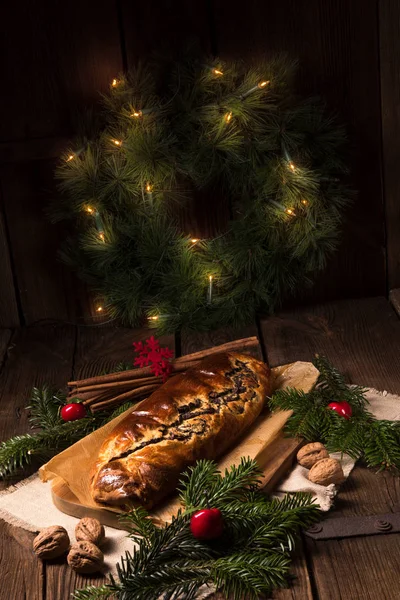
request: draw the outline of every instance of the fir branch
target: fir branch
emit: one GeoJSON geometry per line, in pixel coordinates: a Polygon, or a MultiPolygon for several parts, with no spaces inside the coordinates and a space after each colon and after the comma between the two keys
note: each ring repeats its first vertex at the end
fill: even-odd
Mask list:
{"type": "Polygon", "coordinates": [[[286,425],[286,433],[293,437],[301,437],[310,442],[319,441],[325,443],[329,452],[338,452],[346,453],[356,460],[363,456],[369,467],[390,468],[400,469],[400,424],[396,422],[376,420],[367,409],[368,403],[364,388],[357,386],[348,386],[342,374],[329,363],[326,358],[317,356],[314,363],[320,372],[316,387],[308,393],[292,389],[278,390],[271,398],[270,405],[273,410],[292,410],[293,412],[286,425]],[[346,401],[352,406],[352,417],[347,420],[328,409],[328,403],[346,401]]]}
{"type": "Polygon", "coordinates": [[[49,429],[62,423],[60,415],[60,409],[65,403],[66,395],[59,391],[58,392],[45,385],[41,388],[33,387],[30,404],[27,408],[30,412],[30,417],[29,419],[33,427],[40,427],[43,429],[49,429]]]}
{"type": "Polygon", "coordinates": [[[117,599],[133,598],[137,600],[176,599],[194,600],[201,585],[214,585],[235,600],[254,598],[286,583],[290,562],[290,552],[300,528],[308,526],[318,518],[319,511],[308,495],[302,494],[286,497],[283,501],[269,500],[258,488],[259,469],[255,461],[243,458],[242,463],[221,475],[212,461],[201,461],[182,478],[181,485],[181,498],[187,502],[185,511],[179,511],[176,517],[162,529],[155,527],[149,519],[149,514],[143,508],[135,509],[123,518],[129,523],[130,535],[137,545],[131,553],[127,552],[117,565],[118,581],[104,585],[98,597],[92,587],[76,592],[74,600],[96,600],[107,596],[107,590],[114,592],[117,599]],[[221,539],[207,544],[192,537],[189,525],[193,504],[206,501],[202,485],[211,486],[208,498],[213,506],[218,502],[224,518],[224,533],[221,539]]]}

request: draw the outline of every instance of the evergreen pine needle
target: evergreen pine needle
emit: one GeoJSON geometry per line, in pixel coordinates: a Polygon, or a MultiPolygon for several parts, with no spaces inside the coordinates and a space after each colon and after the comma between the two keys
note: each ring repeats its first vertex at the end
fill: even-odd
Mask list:
{"type": "MultiPolygon", "coordinates": [[[[116,600],[166,600],[193,600],[202,585],[214,585],[222,591],[225,596],[238,600],[258,597],[286,584],[291,560],[290,555],[300,528],[309,526],[319,518],[318,508],[307,494],[296,494],[281,501],[268,499],[258,488],[259,469],[255,461],[247,459],[221,475],[212,461],[200,461],[181,480],[181,498],[184,502],[183,508],[169,524],[162,528],[156,527],[149,520],[149,514],[143,509],[135,509],[123,517],[129,524],[132,538],[137,544],[132,553],[126,553],[117,565],[118,583],[111,579],[109,590],[114,590],[116,600]],[[189,526],[193,505],[200,501],[204,508],[205,496],[197,482],[209,487],[207,496],[211,507],[218,503],[224,519],[224,533],[222,538],[209,543],[193,538],[189,526]]],[[[98,597],[92,587],[76,592],[74,600],[97,600],[107,589],[107,584],[98,597]]]]}
{"type": "Polygon", "coordinates": [[[249,323],[260,310],[270,312],[301,285],[310,284],[311,274],[323,267],[337,244],[342,213],[352,198],[341,177],[346,173],[343,130],[316,101],[299,101],[292,92],[294,66],[284,55],[250,64],[202,57],[188,51],[184,58],[156,65],[143,65],[118,80],[118,85],[103,95],[98,119],[93,113],[71,152],[72,159],[62,161],[56,171],[61,197],[54,199],[51,210],[53,219],[74,218],[76,233],[63,247],[62,256],[97,292],[110,315],[136,327],[150,316],[163,316],[153,323],[161,333],[184,328],[196,330],[249,323]],[[179,213],[193,202],[201,202],[204,194],[230,204],[233,218],[226,229],[204,243],[192,244],[190,240],[202,232],[180,231],[179,213]],[[212,302],[208,302],[208,275],[214,275],[212,302]]]}

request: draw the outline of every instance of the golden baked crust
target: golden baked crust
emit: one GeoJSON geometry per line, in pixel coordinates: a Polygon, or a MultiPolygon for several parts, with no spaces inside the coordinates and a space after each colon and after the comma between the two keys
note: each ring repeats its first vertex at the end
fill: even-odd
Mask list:
{"type": "Polygon", "coordinates": [[[182,471],[199,459],[217,459],[256,420],[264,405],[266,397],[271,393],[271,376],[268,366],[252,357],[235,353],[223,353],[203,359],[198,366],[173,377],[119,423],[101,447],[92,478],[91,491],[95,502],[113,505],[123,505],[130,501],[138,502],[149,509],[175,489],[182,471]]]}

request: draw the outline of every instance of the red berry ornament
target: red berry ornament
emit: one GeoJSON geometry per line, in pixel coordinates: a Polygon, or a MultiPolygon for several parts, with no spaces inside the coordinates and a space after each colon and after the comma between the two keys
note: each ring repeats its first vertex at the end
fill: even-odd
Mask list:
{"type": "Polygon", "coordinates": [[[61,418],[65,421],[72,421],[81,419],[87,415],[86,410],[83,404],[79,403],[71,403],[62,407],[61,412],[61,418]]]}
{"type": "Polygon", "coordinates": [[[191,532],[195,538],[202,540],[209,540],[217,538],[221,536],[223,529],[223,518],[220,510],[216,508],[206,509],[198,511],[192,515],[190,523],[191,532]]]}
{"type": "Polygon", "coordinates": [[[351,406],[348,402],[344,401],[340,402],[333,402],[329,404],[328,403],[328,408],[335,411],[338,414],[342,416],[346,419],[349,420],[352,415],[352,410],[351,406]]]}

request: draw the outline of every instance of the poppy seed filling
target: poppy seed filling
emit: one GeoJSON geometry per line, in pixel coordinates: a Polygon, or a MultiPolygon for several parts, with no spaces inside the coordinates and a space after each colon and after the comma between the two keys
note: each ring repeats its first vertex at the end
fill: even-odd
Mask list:
{"type": "Polygon", "coordinates": [[[115,461],[126,457],[148,446],[169,440],[188,441],[194,436],[201,436],[207,433],[209,424],[200,416],[220,413],[228,410],[235,414],[242,414],[245,409],[244,404],[252,400],[257,396],[255,388],[259,387],[259,381],[257,375],[249,368],[245,362],[236,359],[234,368],[224,374],[225,378],[231,381],[232,386],[221,392],[209,391],[207,401],[197,398],[186,405],[178,407],[178,418],[172,423],[168,425],[159,425],[159,435],[150,440],[139,442],[132,448],[111,458],[109,462],[115,461]],[[248,392],[249,386],[254,390],[249,397],[240,397],[248,392]],[[240,400],[241,404],[232,404],[240,400]]]}

